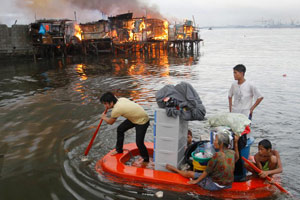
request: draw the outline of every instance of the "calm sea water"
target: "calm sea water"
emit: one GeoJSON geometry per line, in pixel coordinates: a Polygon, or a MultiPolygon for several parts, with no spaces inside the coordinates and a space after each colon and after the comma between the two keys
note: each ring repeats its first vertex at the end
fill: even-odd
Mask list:
{"type": "MultiPolygon", "coordinates": [[[[151,199],[157,190],[145,187],[141,188],[113,183],[98,175],[94,170],[95,163],[116,144],[116,128],[120,121],[111,127],[103,123],[89,155],[91,163],[81,163],[81,158],[99,122],[100,115],[104,109],[97,99],[105,91],[113,91],[119,96],[127,97],[141,104],[149,114],[152,120],[146,136],[146,141],[153,141],[153,114],[156,106],[155,92],[167,84],[176,84],[182,81],[189,81],[198,92],[207,110],[207,117],[220,112],[228,112],[227,92],[233,80],[232,67],[241,62],[247,66],[246,79],[254,82],[264,96],[264,100],[254,112],[252,126],[252,135],[256,140],[251,149],[252,154],[257,151],[257,143],[263,138],[269,138],[280,153],[284,170],[281,176],[282,186],[292,193],[296,198],[300,198],[299,174],[300,156],[298,148],[300,141],[298,122],[300,118],[300,86],[299,82],[300,72],[300,29],[217,29],[213,30],[202,30],[203,41],[199,55],[172,55],[153,53],[146,55],[101,56],[97,58],[70,58],[63,60],[40,60],[36,64],[30,61],[0,61],[0,199],[31,199],[138,199],[151,199]]],[[[189,122],[196,139],[207,137],[209,130],[208,122],[189,122]]],[[[208,199],[201,196],[164,191],[164,199],[208,199]]],[[[134,131],[129,131],[126,135],[125,143],[136,141],[134,131]]],[[[272,199],[286,199],[287,197],[277,193],[272,199]]]]}

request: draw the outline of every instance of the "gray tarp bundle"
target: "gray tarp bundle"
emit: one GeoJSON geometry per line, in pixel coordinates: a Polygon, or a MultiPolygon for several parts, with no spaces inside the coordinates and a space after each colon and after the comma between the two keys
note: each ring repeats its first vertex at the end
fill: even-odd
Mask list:
{"type": "Polygon", "coordinates": [[[177,117],[178,115],[183,118],[183,119],[188,121],[197,120],[204,120],[205,114],[206,114],[206,110],[197,92],[192,86],[192,85],[186,82],[181,82],[175,86],[171,85],[167,85],[160,89],[156,94],[156,99],[157,103],[160,108],[165,108],[166,110],[167,116],[172,117],[177,117]],[[178,110],[174,107],[166,107],[165,102],[164,104],[163,100],[166,97],[171,97],[177,100],[180,109],[178,110]]]}

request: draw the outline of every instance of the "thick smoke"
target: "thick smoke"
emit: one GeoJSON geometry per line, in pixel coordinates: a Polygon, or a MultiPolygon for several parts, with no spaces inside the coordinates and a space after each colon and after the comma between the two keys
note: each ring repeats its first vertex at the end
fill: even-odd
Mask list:
{"type": "Polygon", "coordinates": [[[150,5],[145,2],[137,0],[26,0],[17,0],[17,6],[20,8],[25,9],[26,13],[32,16],[36,15],[38,19],[39,18],[72,18],[73,20],[75,10],[80,19],[89,19],[98,20],[102,17],[101,13],[107,16],[112,16],[129,12],[133,12],[134,17],[140,17],[145,16],[153,18],[163,18],[156,6],[150,5]]]}
{"type": "Polygon", "coordinates": [[[91,10],[96,9],[107,15],[114,15],[122,13],[127,13],[128,11],[133,12],[136,17],[146,16],[146,14],[151,16],[152,17],[160,18],[162,17],[156,7],[151,7],[144,2],[141,2],[137,0],[90,0],[86,1],[82,0],[67,0],[69,1],[74,5],[78,6],[78,7],[91,10]]]}

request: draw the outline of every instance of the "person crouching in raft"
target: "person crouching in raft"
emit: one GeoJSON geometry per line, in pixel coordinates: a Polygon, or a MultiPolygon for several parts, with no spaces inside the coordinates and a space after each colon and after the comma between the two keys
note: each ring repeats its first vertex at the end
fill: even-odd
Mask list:
{"type": "MultiPolygon", "coordinates": [[[[272,149],[272,145],[270,141],[266,139],[262,139],[258,144],[258,151],[259,152],[254,155],[255,163],[254,163],[258,168],[262,170],[262,172],[258,174],[261,178],[265,178],[267,176],[273,176],[271,175],[282,173],[283,170],[281,160],[278,151],[272,149]]],[[[245,163],[245,166],[247,170],[253,172],[251,173],[257,174],[252,168],[245,163]]]]}
{"type": "Polygon", "coordinates": [[[101,118],[107,123],[111,125],[114,124],[118,117],[122,116],[127,119],[121,123],[117,128],[117,134],[116,151],[111,154],[113,155],[119,153],[123,153],[123,147],[125,132],[131,128],[135,127],[136,131],[136,144],[142,157],[144,162],[147,163],[149,162],[149,155],[146,147],[144,143],[145,134],[149,125],[149,119],[148,115],[142,107],[136,103],[126,98],[116,98],[112,92],[107,92],[100,97],[100,102],[105,105],[106,109],[112,109],[111,116],[110,118],[103,112],[101,118]]]}

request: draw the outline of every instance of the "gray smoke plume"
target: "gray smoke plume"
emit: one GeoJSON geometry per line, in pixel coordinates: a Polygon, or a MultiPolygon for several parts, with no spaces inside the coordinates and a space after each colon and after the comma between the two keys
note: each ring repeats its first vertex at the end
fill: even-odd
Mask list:
{"type": "Polygon", "coordinates": [[[141,17],[146,16],[150,18],[158,18],[162,19],[164,18],[160,13],[158,7],[154,5],[150,5],[144,1],[138,0],[17,0],[17,6],[23,9],[25,13],[31,17],[35,15],[39,18],[72,18],[73,20],[75,10],[78,17],[82,19],[88,19],[99,20],[101,17],[101,13],[107,16],[112,16],[129,12],[133,13],[134,17],[141,17]]]}
{"type": "Polygon", "coordinates": [[[146,16],[146,14],[156,18],[162,18],[161,14],[159,12],[157,7],[147,5],[146,2],[142,2],[138,0],[90,0],[86,1],[82,0],[69,0],[71,4],[78,6],[78,7],[91,10],[96,9],[107,15],[113,15],[130,12],[133,12],[136,17],[146,16]]]}

